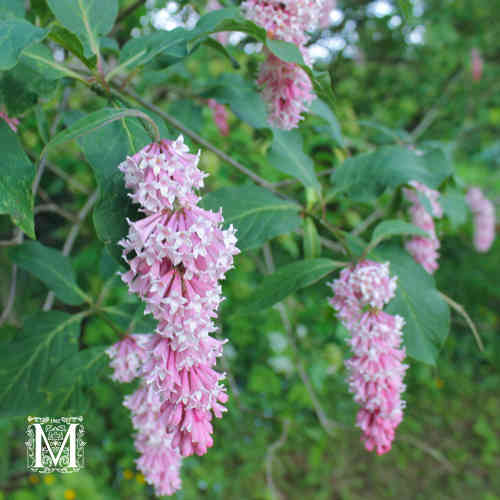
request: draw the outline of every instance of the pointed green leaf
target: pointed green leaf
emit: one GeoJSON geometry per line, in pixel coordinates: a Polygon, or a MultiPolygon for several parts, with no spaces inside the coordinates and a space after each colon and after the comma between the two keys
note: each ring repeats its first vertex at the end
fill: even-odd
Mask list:
{"type": "Polygon", "coordinates": [[[84,314],[71,315],[57,311],[37,313],[26,320],[23,329],[10,341],[0,341],[0,415],[7,416],[25,416],[29,414],[35,414],[46,406],[46,398],[42,392],[42,388],[46,383],[56,367],[71,355],[77,352],[80,329],[80,323],[84,314]]]}
{"type": "Polygon", "coordinates": [[[274,138],[270,152],[268,157],[270,162],[274,167],[283,172],[294,177],[300,181],[307,187],[311,187],[319,191],[321,187],[318,181],[315,173],[313,161],[303,152],[303,143],[301,135],[298,130],[288,131],[274,129],[274,138]]]}
{"type": "Polygon", "coordinates": [[[14,223],[20,227],[30,238],[35,238],[34,223],[34,213],[32,189],[32,185],[35,175],[35,169],[22,148],[18,137],[3,120],[0,120],[0,144],[2,152],[2,156],[0,161],[2,172],[0,176],[0,213],[10,215],[14,223]]]}
{"type": "Polygon", "coordinates": [[[332,175],[332,181],[335,193],[343,193],[354,201],[371,203],[388,188],[394,189],[411,181],[415,180],[435,189],[448,177],[452,174],[452,167],[441,150],[435,150],[420,156],[406,148],[399,146],[389,146],[380,148],[376,151],[355,156],[347,159],[332,175]]]}
{"type": "Polygon", "coordinates": [[[65,392],[74,392],[77,386],[89,386],[93,385],[109,363],[109,359],[105,353],[106,347],[102,346],[88,348],[77,352],[70,356],[57,366],[47,381],[44,388],[48,392],[57,392],[60,396],[59,389],[64,388],[65,392]]]}
{"type": "Polygon", "coordinates": [[[250,298],[245,308],[245,312],[257,312],[266,309],[279,302],[297,290],[310,286],[331,273],[335,270],[346,265],[346,263],[333,261],[333,260],[321,258],[322,259],[312,259],[295,262],[279,269],[271,275],[266,276],[261,284],[255,291],[250,298]]]}
{"type": "Polygon", "coordinates": [[[86,301],[90,302],[90,298],[78,286],[76,282],[76,277],[69,258],[63,255],[60,251],[43,245],[34,241],[30,241],[10,249],[9,254],[11,258],[16,264],[34,275],[44,283],[48,288],[52,290],[59,300],[70,305],[79,305],[86,301]]]}
{"type": "Polygon", "coordinates": [[[340,125],[335,115],[328,105],[322,100],[317,97],[312,103],[310,109],[310,113],[314,114],[322,118],[327,121],[328,125],[328,132],[331,137],[340,147],[344,147],[344,140],[342,134],[340,125]]]}
{"type": "MultiPolygon", "coordinates": [[[[104,108],[100,110],[89,114],[71,124],[68,128],[60,132],[46,145],[42,154],[49,149],[86,135],[99,129],[115,121],[124,119],[128,117],[139,117],[145,120],[149,123],[154,123],[152,119],[146,114],[141,111],[132,109],[124,109],[104,108]]],[[[156,130],[155,135],[159,137],[159,130],[155,123],[156,130]]]]}
{"type": "Polygon", "coordinates": [[[370,244],[370,249],[375,248],[380,242],[393,236],[402,235],[411,235],[425,237],[429,237],[428,233],[420,228],[412,224],[399,219],[393,219],[391,220],[385,220],[376,226],[373,232],[370,244]]]}
{"type": "Polygon", "coordinates": [[[63,25],[69,30],[76,34],[82,43],[84,48],[84,54],[87,58],[99,52],[99,38],[112,30],[118,11],[118,0],[112,0],[101,1],[97,0],[47,0],[48,5],[58,20],[63,25]]]}
{"type": "Polygon", "coordinates": [[[202,201],[202,207],[216,211],[222,207],[226,226],[232,224],[236,227],[238,241],[237,246],[242,251],[258,247],[273,237],[296,230],[300,227],[301,221],[299,214],[300,206],[295,203],[278,198],[268,190],[252,185],[223,188],[207,195],[202,201]]]}
{"type": "Polygon", "coordinates": [[[37,43],[44,39],[48,31],[35,26],[23,19],[14,17],[4,19],[0,19],[0,70],[8,70],[15,66],[22,51],[31,44],[37,43]]]}
{"type": "Polygon", "coordinates": [[[398,278],[395,298],[386,306],[386,311],[391,314],[398,314],[405,319],[406,324],[403,330],[404,344],[408,355],[420,361],[431,364],[436,364],[438,353],[448,335],[450,327],[450,313],[448,305],[436,289],[434,278],[430,275],[402,248],[396,245],[385,245],[374,252],[378,260],[390,261],[390,275],[398,278]]]}

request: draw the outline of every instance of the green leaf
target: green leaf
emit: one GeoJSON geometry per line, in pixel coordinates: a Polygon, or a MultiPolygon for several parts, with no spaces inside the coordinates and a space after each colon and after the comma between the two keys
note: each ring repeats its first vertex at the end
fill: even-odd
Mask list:
{"type": "Polygon", "coordinates": [[[97,0],[47,0],[48,5],[59,22],[72,32],[76,34],[82,43],[85,57],[89,57],[93,54],[97,55],[99,51],[99,40],[100,36],[106,35],[113,27],[118,11],[118,0],[107,0],[104,2],[97,0]]]}
{"type": "Polygon", "coordinates": [[[217,210],[222,207],[226,226],[232,224],[237,228],[238,248],[242,251],[258,247],[273,237],[296,230],[301,224],[301,219],[299,215],[300,206],[295,203],[278,198],[268,190],[252,185],[223,188],[207,195],[202,201],[202,206],[206,209],[217,210]]]}
{"type": "Polygon", "coordinates": [[[57,250],[44,246],[37,242],[31,241],[10,249],[9,254],[11,258],[16,264],[34,275],[44,283],[48,288],[52,290],[59,300],[70,305],[79,305],[86,301],[90,301],[90,299],[77,285],[74,271],[71,264],[70,259],[57,250]]]}
{"type": "Polygon", "coordinates": [[[279,302],[297,290],[310,286],[331,273],[335,270],[346,265],[346,263],[333,261],[333,260],[323,258],[319,259],[312,259],[295,262],[279,269],[274,273],[265,277],[263,281],[248,300],[248,304],[244,307],[246,312],[257,312],[266,309],[279,302]]]}
{"type": "Polygon", "coordinates": [[[452,168],[441,150],[435,150],[420,156],[403,147],[397,146],[387,146],[370,153],[366,153],[349,158],[333,173],[332,178],[335,194],[345,193],[352,201],[371,203],[383,193],[388,188],[394,189],[411,181],[415,180],[435,189],[448,177],[452,174],[452,168]]]}
{"type": "Polygon", "coordinates": [[[116,243],[126,235],[128,231],[127,217],[133,217],[134,209],[125,189],[123,175],[117,166],[131,153],[127,134],[121,122],[113,122],[100,129],[80,138],[79,143],[87,160],[92,167],[97,183],[99,191],[99,199],[94,209],[93,216],[94,224],[98,238],[106,244],[110,253],[119,261],[121,253],[116,243]]]}
{"type": "Polygon", "coordinates": [[[125,69],[129,70],[138,66],[145,65],[159,55],[169,56],[173,57],[172,64],[177,62],[188,54],[187,43],[193,36],[191,33],[183,28],[177,28],[170,31],[157,31],[151,34],[129,40],[125,45],[121,51],[119,62],[119,66],[113,70],[110,77],[118,72],[125,69]]]}
{"type": "Polygon", "coordinates": [[[464,195],[461,191],[455,188],[449,187],[444,194],[442,194],[439,201],[443,209],[444,213],[449,219],[453,228],[457,228],[466,222],[469,213],[469,209],[466,203],[464,195]]]}
{"type": "Polygon", "coordinates": [[[408,355],[420,361],[431,364],[436,364],[438,353],[448,335],[450,327],[450,313],[448,305],[436,289],[434,278],[430,275],[402,248],[396,245],[388,245],[377,249],[375,253],[377,260],[390,261],[390,274],[398,277],[396,295],[386,308],[387,313],[398,314],[405,319],[406,324],[403,330],[404,336],[404,344],[408,355]]]}
{"type": "MultiPolygon", "coordinates": [[[[140,117],[151,123],[152,119],[142,111],[131,109],[124,109],[104,108],[87,115],[73,123],[66,129],[58,133],[44,148],[42,155],[49,149],[74,139],[84,136],[101,128],[113,122],[129,117],[140,117]]],[[[156,135],[160,136],[157,128],[156,135]]]]}
{"type": "Polygon", "coordinates": [[[227,47],[214,38],[208,36],[203,42],[203,44],[217,51],[226,57],[231,63],[234,69],[240,69],[240,65],[238,61],[233,57],[227,47]]]}
{"type": "Polygon", "coordinates": [[[331,137],[340,147],[344,147],[344,140],[342,134],[340,125],[335,115],[328,105],[325,102],[318,98],[316,98],[312,103],[310,109],[310,113],[314,114],[326,120],[329,126],[328,132],[331,137]]]}
{"type": "Polygon", "coordinates": [[[8,70],[15,66],[22,51],[31,44],[37,43],[44,39],[48,31],[33,25],[23,19],[13,17],[0,20],[0,70],[8,70]]]}
{"type": "Polygon", "coordinates": [[[78,386],[90,386],[95,383],[108,364],[109,360],[105,352],[106,347],[102,346],[95,346],[77,352],[63,361],[53,372],[46,383],[45,388],[48,392],[58,392],[59,389],[64,388],[66,392],[74,392],[78,386]]]}
{"type": "Polygon", "coordinates": [[[35,175],[35,169],[22,148],[18,137],[3,120],[0,120],[0,144],[2,152],[0,163],[2,171],[0,178],[0,213],[10,215],[14,223],[22,229],[30,238],[35,238],[34,223],[34,204],[32,192],[32,186],[35,175]]]}
{"type": "Polygon", "coordinates": [[[303,243],[304,255],[305,259],[313,259],[319,257],[321,254],[321,243],[319,235],[315,224],[313,218],[307,217],[304,221],[304,236],[303,243]]]}
{"type": "Polygon", "coordinates": [[[66,76],[81,81],[85,81],[83,77],[61,64],[57,63],[54,59],[51,51],[44,45],[39,44],[31,46],[23,51],[22,57],[22,61],[30,65],[32,69],[36,70],[46,78],[46,79],[53,80],[66,76]]]}
{"type": "Polygon", "coordinates": [[[18,333],[11,342],[0,341],[0,414],[4,416],[25,416],[29,414],[35,414],[46,405],[46,398],[43,394],[42,390],[56,366],[73,354],[77,352],[80,329],[80,323],[84,314],[71,315],[58,311],[40,312],[28,318],[25,322],[23,330],[18,333]]]}
{"type": "Polygon", "coordinates": [[[214,88],[211,89],[206,95],[215,99],[222,104],[228,104],[237,117],[255,128],[265,128],[269,127],[266,108],[259,92],[257,92],[252,83],[248,81],[238,74],[224,74],[216,83],[214,88]]]}
{"type": "Polygon", "coordinates": [[[267,39],[266,44],[269,50],[276,56],[280,59],[286,62],[293,63],[301,65],[305,64],[301,53],[299,49],[295,44],[275,39],[267,39]]]}
{"type": "Polygon", "coordinates": [[[8,113],[15,116],[25,112],[37,103],[39,96],[47,98],[58,88],[53,82],[67,75],[64,72],[45,63],[46,60],[53,60],[51,51],[45,46],[41,44],[37,44],[32,46],[25,50],[19,59],[18,64],[9,71],[2,74],[0,81],[0,90],[7,109],[8,113]]]}
{"type": "Polygon", "coordinates": [[[376,226],[373,232],[370,244],[370,248],[376,247],[380,242],[393,236],[402,235],[412,235],[424,237],[429,237],[428,233],[420,228],[412,224],[399,219],[393,219],[391,220],[384,220],[376,226]]]}
{"type": "Polygon", "coordinates": [[[274,167],[283,172],[292,176],[300,181],[307,187],[311,187],[320,192],[321,187],[315,174],[313,161],[304,153],[302,137],[298,130],[288,131],[273,129],[274,134],[274,138],[268,158],[270,162],[274,167]]]}
{"type": "Polygon", "coordinates": [[[51,26],[51,30],[49,34],[49,38],[57,43],[70,52],[75,55],[87,65],[87,67],[91,67],[95,66],[95,57],[90,60],[85,57],[83,45],[75,34],[64,27],[57,23],[55,23],[51,26]]]}

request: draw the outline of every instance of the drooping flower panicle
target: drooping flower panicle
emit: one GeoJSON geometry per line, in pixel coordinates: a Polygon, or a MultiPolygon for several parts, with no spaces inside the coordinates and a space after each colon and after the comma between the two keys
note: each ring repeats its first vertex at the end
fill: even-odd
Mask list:
{"type": "Polygon", "coordinates": [[[414,258],[427,272],[431,274],[435,272],[439,266],[438,263],[440,243],[436,233],[435,227],[434,218],[441,218],[443,214],[439,199],[440,193],[416,181],[411,181],[410,184],[414,189],[404,189],[403,192],[406,199],[412,203],[410,210],[411,219],[413,224],[427,232],[430,237],[415,236],[406,243],[406,249],[414,258]],[[419,193],[427,198],[428,204],[431,208],[430,213],[419,197],[419,193]]]}
{"type": "MultiPolygon", "coordinates": [[[[305,112],[314,98],[311,81],[305,71],[296,64],[283,61],[265,48],[266,60],[261,66],[257,82],[263,89],[262,95],[269,109],[269,119],[272,125],[287,130],[297,127],[305,112]]],[[[309,38],[306,32],[318,26],[323,14],[326,0],[245,0],[242,4],[242,9],[246,17],[264,28],[267,32],[269,37],[296,44],[301,51],[306,64],[311,65],[305,45],[309,38]]]]}
{"type": "Polygon", "coordinates": [[[396,286],[396,278],[389,275],[389,263],[381,263],[365,260],[350,268],[342,269],[339,278],[330,284],[334,294],[330,301],[338,316],[351,335],[348,341],[354,356],[345,362],[349,373],[348,384],[355,401],[361,407],[357,416],[357,426],[362,430],[362,438],[368,451],[375,450],[379,455],[388,452],[391,448],[396,429],[402,419],[405,402],[400,398],[405,389],[403,379],[407,366],[403,362],[406,350],[401,345],[404,320],[401,316],[388,314],[381,309],[394,297],[396,286]]]}
{"type": "Polygon", "coordinates": [[[472,187],[467,191],[466,200],[474,216],[474,246],[478,252],[487,252],[491,247],[495,238],[495,231],[496,217],[494,205],[490,200],[485,197],[480,188],[476,187],[472,187]]]}
{"type": "Polygon", "coordinates": [[[141,379],[140,387],[123,403],[131,410],[133,425],[137,432],[135,443],[141,455],[137,462],[147,481],[154,485],[158,495],[171,494],[180,487],[179,471],[182,457],[194,454],[203,455],[212,444],[212,416],[221,417],[228,397],[222,382],[224,375],[214,370],[217,358],[221,356],[224,342],[210,336],[216,329],[214,322],[219,304],[223,299],[219,282],[233,266],[233,256],[238,253],[234,228],[222,229],[222,212],[215,213],[198,207],[199,198],[194,190],[203,187],[204,174],[197,167],[199,155],[191,155],[181,136],[175,141],[164,140],[150,145],[118,166],[125,176],[126,187],[132,190],[131,199],[139,205],[145,217],[135,222],[129,221],[129,234],[120,244],[129,270],[122,274],[122,279],[146,304],[145,313],[151,313],[159,323],[153,335],[129,335],[108,350],[115,380],[127,382],[137,377],[141,379]]]}

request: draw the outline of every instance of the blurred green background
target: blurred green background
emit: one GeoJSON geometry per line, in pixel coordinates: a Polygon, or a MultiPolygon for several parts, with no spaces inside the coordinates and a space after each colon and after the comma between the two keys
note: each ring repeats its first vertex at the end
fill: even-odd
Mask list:
{"type": "MultiPolygon", "coordinates": [[[[453,313],[451,332],[435,367],[411,361],[407,376],[406,411],[391,452],[381,457],[365,452],[354,424],[357,409],[346,389],[343,361],[350,355],[344,341],[346,333],[325,301],[330,291],[323,282],[287,300],[293,329],[290,337],[276,309],[248,316],[238,311],[260,281],[261,253],[254,251],[239,257],[223,288],[226,298],[220,314],[221,336],[229,339],[221,369],[227,371],[230,397],[227,415],[215,424],[215,444],[206,456],[185,459],[182,471],[183,489],[173,499],[383,499],[390,498],[499,500],[500,492],[500,242],[484,256],[473,251],[471,216],[459,202],[453,219],[466,225],[458,227],[448,220],[440,222],[442,254],[436,278],[439,289],[464,306],[476,324],[486,348],[481,354],[463,318],[453,313]],[[330,423],[322,426],[304,378],[311,387],[330,423]]],[[[406,18],[395,1],[338,1],[331,27],[314,37],[313,48],[318,68],[327,69],[333,78],[338,118],[350,154],[384,144],[435,142],[450,154],[462,185],[479,185],[498,208],[500,197],[500,47],[499,2],[488,0],[414,0],[406,18]],[[480,78],[473,71],[472,49],[479,53],[483,66],[480,78]]],[[[134,467],[135,454],[128,410],[121,406],[123,395],[133,390],[102,377],[88,392],[89,404],[86,414],[86,467],[82,472],[65,475],[27,475],[25,465],[24,420],[0,420],[0,500],[153,499],[152,490],[134,467]]],[[[259,174],[275,183],[287,178],[268,164],[263,154],[271,142],[266,131],[251,128],[230,113],[231,135],[222,138],[214,124],[212,113],[198,96],[221,74],[235,71],[227,60],[205,47],[184,62],[161,71],[153,69],[135,77],[132,84],[146,97],[235,158],[259,167],[259,174]]],[[[51,154],[50,161],[72,177],[69,183],[51,170],[43,178],[41,194],[71,215],[77,212],[94,186],[93,174],[74,144],[51,154]]],[[[72,255],[79,282],[96,297],[117,268],[95,236],[90,216],[83,227],[72,255]]],[[[317,172],[337,167],[344,160],[346,151],[333,145],[321,120],[311,115],[301,128],[306,150],[314,158],[317,172]]],[[[44,286],[21,271],[12,324],[1,329],[2,335],[11,335],[27,314],[39,310],[47,292],[44,286]]],[[[60,248],[70,225],[60,214],[41,210],[35,219],[42,243],[60,248]]],[[[355,205],[346,200],[330,204],[328,218],[336,225],[351,231],[374,210],[372,206],[355,205]]],[[[207,190],[246,180],[209,151],[202,154],[201,167],[210,173],[207,190]]],[[[113,329],[100,318],[85,319],[82,341],[86,345],[108,345],[117,339],[113,329]]],[[[149,29],[151,8],[163,9],[166,3],[158,1],[138,8],[121,24],[116,36],[123,42],[133,28],[149,29]]],[[[71,110],[92,110],[107,105],[105,100],[75,86],[71,91],[64,119],[71,120],[71,110]]],[[[277,265],[291,261],[303,252],[299,235],[288,235],[272,242],[277,265]]],[[[22,117],[21,138],[26,146],[37,153],[43,147],[39,132],[40,117],[32,113],[22,117]]],[[[259,59],[234,48],[229,49],[243,66],[238,72],[252,80],[259,59]]],[[[133,301],[117,277],[111,284],[106,300],[110,305],[133,301]]],[[[4,249],[0,252],[2,301],[7,299],[10,270],[4,249]]],[[[48,123],[64,91],[62,85],[43,101],[48,123]]],[[[1,216],[0,231],[6,240],[11,231],[8,218],[1,216]]],[[[286,189],[300,197],[299,188],[292,184],[286,189]]],[[[204,2],[190,2],[201,13],[204,2]]],[[[43,0],[31,1],[43,12],[43,0]]]]}

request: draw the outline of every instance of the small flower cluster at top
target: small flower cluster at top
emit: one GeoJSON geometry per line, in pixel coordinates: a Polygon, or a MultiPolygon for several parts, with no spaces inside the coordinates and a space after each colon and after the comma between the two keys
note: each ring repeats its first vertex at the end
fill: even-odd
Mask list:
{"type": "Polygon", "coordinates": [[[474,246],[478,252],[487,252],[492,245],[495,238],[495,230],[496,218],[494,204],[484,196],[481,190],[477,187],[472,187],[467,191],[466,200],[474,216],[474,246]]]}
{"type": "Polygon", "coordinates": [[[438,267],[438,263],[440,243],[435,230],[435,226],[433,218],[438,218],[442,217],[443,213],[439,200],[440,193],[416,181],[411,181],[409,184],[415,189],[404,189],[403,191],[407,200],[411,202],[410,213],[413,224],[427,232],[429,237],[416,236],[406,243],[406,249],[423,268],[430,274],[434,273],[438,267]],[[419,197],[419,192],[427,198],[429,207],[425,206],[419,197]],[[431,213],[427,210],[430,206],[431,213]]]}
{"type": "MultiPolygon", "coordinates": [[[[268,106],[271,124],[282,129],[289,130],[297,127],[299,122],[303,118],[302,114],[315,97],[313,91],[311,82],[305,71],[296,64],[283,61],[266,49],[266,61],[261,65],[257,83],[263,88],[262,95],[268,106]]],[[[269,37],[296,44],[301,51],[305,62],[310,66],[310,59],[305,46],[310,37],[305,32],[314,28],[324,18],[325,0],[245,0],[241,6],[246,17],[264,28],[267,32],[269,37]]]]}
{"type": "Polygon", "coordinates": [[[0,111],[0,118],[1,118],[6,122],[13,132],[17,132],[17,128],[20,122],[17,118],[10,118],[7,114],[7,113],[0,111]]]}
{"type": "Polygon", "coordinates": [[[122,163],[118,168],[124,173],[126,187],[132,190],[130,196],[144,214],[144,218],[134,222],[129,221],[129,234],[120,244],[123,248],[123,257],[131,270],[122,274],[122,279],[146,304],[145,313],[151,313],[159,324],[154,334],[130,334],[108,350],[115,380],[125,383],[140,377],[139,389],[125,398],[124,405],[131,410],[133,424],[136,431],[135,445],[141,455],[136,464],[148,482],[153,485],[158,495],[170,495],[181,487],[179,472],[182,457],[194,454],[203,455],[212,444],[212,415],[221,418],[227,397],[222,381],[225,376],[214,370],[217,358],[221,356],[223,342],[210,336],[216,329],[213,321],[222,298],[220,281],[233,266],[233,256],[238,253],[234,227],[222,230],[223,214],[204,210],[197,205],[200,200],[194,190],[203,187],[205,174],[197,168],[199,155],[191,155],[181,136],[176,141],[164,140],[149,145],[122,163]]]}
{"type": "Polygon", "coordinates": [[[400,398],[406,387],[403,382],[405,372],[408,367],[403,361],[405,357],[405,348],[401,347],[404,319],[398,315],[394,316],[382,311],[383,307],[393,298],[396,288],[396,277],[391,278],[389,272],[389,263],[381,263],[365,260],[350,268],[343,269],[339,278],[329,285],[333,289],[334,295],[329,301],[339,318],[351,335],[349,342],[354,356],[345,362],[349,373],[348,381],[350,392],[354,394],[354,401],[361,406],[357,416],[357,426],[362,430],[362,438],[368,451],[374,450],[380,455],[389,451],[395,435],[395,430],[402,420],[405,402],[400,398]]]}

